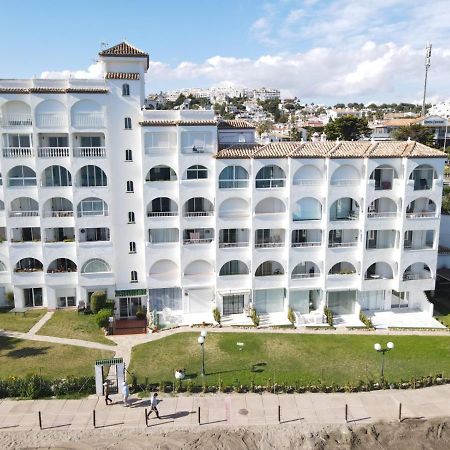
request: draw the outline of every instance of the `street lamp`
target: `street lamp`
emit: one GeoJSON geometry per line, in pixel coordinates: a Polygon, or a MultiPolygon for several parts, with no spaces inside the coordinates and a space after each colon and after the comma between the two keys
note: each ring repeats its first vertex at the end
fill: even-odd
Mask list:
{"type": "Polygon", "coordinates": [[[374,345],[374,349],[382,354],[381,365],[381,379],[385,378],[384,377],[384,359],[385,353],[389,351],[394,348],[394,346],[393,342],[388,342],[386,348],[383,349],[379,343],[377,343],[374,345]]]}
{"type": "Polygon", "coordinates": [[[206,330],[202,330],[199,337],[198,338],[198,343],[200,344],[202,353],[202,358],[201,375],[204,376],[205,376],[205,355],[204,348],[205,340],[207,335],[207,331],[206,330]]]}

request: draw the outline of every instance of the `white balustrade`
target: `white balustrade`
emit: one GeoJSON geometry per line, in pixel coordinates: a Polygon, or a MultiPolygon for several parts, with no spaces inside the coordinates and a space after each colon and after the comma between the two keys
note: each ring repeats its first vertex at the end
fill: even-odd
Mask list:
{"type": "Polygon", "coordinates": [[[8,158],[17,158],[28,157],[32,157],[34,156],[34,152],[32,147],[4,147],[3,150],[3,157],[8,158]]]}
{"type": "Polygon", "coordinates": [[[72,217],[74,216],[74,212],[72,211],[44,211],[44,217],[47,218],[57,218],[72,217]]]}
{"type": "Polygon", "coordinates": [[[62,128],[67,127],[67,118],[64,114],[54,113],[42,113],[37,115],[37,123],[38,127],[43,128],[62,128]]]}
{"type": "Polygon", "coordinates": [[[78,128],[102,128],[105,126],[104,115],[103,113],[95,112],[89,113],[74,113],[72,125],[78,128]]]}
{"type": "Polygon", "coordinates": [[[6,114],[1,117],[0,123],[2,127],[25,127],[32,126],[32,118],[31,114],[6,114]]]}
{"type": "Polygon", "coordinates": [[[317,179],[294,179],[293,181],[293,185],[299,185],[310,186],[321,185],[324,183],[323,180],[317,179]]]}
{"type": "Polygon", "coordinates": [[[38,150],[38,157],[43,158],[48,158],[69,157],[70,155],[70,151],[69,147],[40,147],[38,150]]]}
{"type": "Polygon", "coordinates": [[[215,213],[212,211],[202,211],[200,212],[185,212],[184,217],[200,217],[211,216],[215,213]]]}
{"type": "Polygon", "coordinates": [[[369,211],[367,215],[369,219],[370,218],[394,218],[398,217],[398,213],[396,212],[385,212],[369,211]]]}
{"type": "Polygon", "coordinates": [[[105,158],[106,156],[106,148],[104,147],[75,147],[73,150],[73,157],[94,158],[105,158]]]}
{"type": "Polygon", "coordinates": [[[30,211],[14,210],[10,210],[9,213],[9,217],[34,217],[39,216],[39,211],[37,210],[30,211]]]}
{"type": "Polygon", "coordinates": [[[320,273],[319,272],[316,272],[312,273],[293,273],[291,276],[292,279],[303,279],[312,278],[316,278],[320,277],[320,273]]]}
{"type": "Polygon", "coordinates": [[[237,242],[227,243],[221,242],[223,243],[219,243],[219,248],[234,248],[243,247],[247,247],[249,246],[249,242],[237,242]]]}
{"type": "Polygon", "coordinates": [[[321,242],[292,242],[291,247],[317,247],[321,246],[321,242]]]}

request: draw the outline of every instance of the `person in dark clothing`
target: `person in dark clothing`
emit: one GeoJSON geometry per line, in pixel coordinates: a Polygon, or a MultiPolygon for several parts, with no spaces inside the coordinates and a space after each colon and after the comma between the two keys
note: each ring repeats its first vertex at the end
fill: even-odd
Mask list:
{"type": "Polygon", "coordinates": [[[110,394],[110,390],[108,382],[106,382],[103,384],[103,388],[105,399],[105,405],[112,404],[112,400],[109,396],[110,394]]]}
{"type": "Polygon", "coordinates": [[[157,393],[153,393],[150,399],[150,412],[148,413],[148,417],[153,411],[156,413],[156,417],[159,419],[161,419],[159,412],[157,408],[158,402],[159,404],[159,400],[157,397],[158,394],[157,393]]]}

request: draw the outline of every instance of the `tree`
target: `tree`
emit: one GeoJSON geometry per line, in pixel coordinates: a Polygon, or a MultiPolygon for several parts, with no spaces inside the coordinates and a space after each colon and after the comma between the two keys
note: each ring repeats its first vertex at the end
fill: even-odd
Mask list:
{"type": "Polygon", "coordinates": [[[419,142],[426,145],[433,145],[434,135],[432,131],[428,128],[420,124],[413,124],[409,126],[402,126],[397,129],[392,131],[391,136],[396,140],[401,140],[403,141],[409,139],[419,142]]]}
{"type": "Polygon", "coordinates": [[[272,123],[269,121],[263,121],[257,124],[259,125],[256,126],[256,130],[259,135],[264,134],[262,133],[269,132],[272,128],[272,123]]]}
{"type": "Polygon", "coordinates": [[[328,139],[333,140],[339,139],[344,140],[358,140],[364,137],[368,137],[371,133],[371,130],[368,126],[367,119],[358,117],[351,115],[345,115],[341,117],[329,122],[325,127],[324,131],[328,139]]]}

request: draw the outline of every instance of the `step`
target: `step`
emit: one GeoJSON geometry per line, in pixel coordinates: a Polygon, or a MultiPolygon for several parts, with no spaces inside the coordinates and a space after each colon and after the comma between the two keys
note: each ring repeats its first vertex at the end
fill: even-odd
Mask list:
{"type": "Polygon", "coordinates": [[[114,329],[113,331],[113,335],[122,335],[141,334],[146,334],[147,330],[147,329],[142,327],[140,328],[128,328],[114,329]]]}

